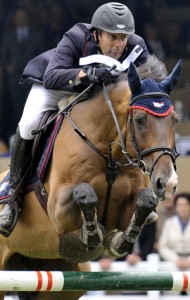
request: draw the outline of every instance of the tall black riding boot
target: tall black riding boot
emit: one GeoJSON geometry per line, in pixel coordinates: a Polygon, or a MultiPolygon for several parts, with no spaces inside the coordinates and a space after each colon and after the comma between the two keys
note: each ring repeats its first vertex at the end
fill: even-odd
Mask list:
{"type": "Polygon", "coordinates": [[[14,228],[18,219],[19,213],[21,208],[22,200],[22,194],[20,190],[16,198],[12,201],[11,199],[18,185],[21,181],[29,165],[31,158],[31,152],[33,140],[25,140],[20,136],[19,127],[16,132],[13,144],[11,157],[10,170],[10,188],[9,193],[10,197],[8,201],[4,206],[0,214],[0,233],[6,237],[10,235],[14,228]]]}

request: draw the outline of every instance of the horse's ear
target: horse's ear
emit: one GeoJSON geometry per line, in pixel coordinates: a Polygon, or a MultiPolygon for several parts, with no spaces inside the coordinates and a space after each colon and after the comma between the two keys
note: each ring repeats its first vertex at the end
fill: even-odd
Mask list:
{"type": "Polygon", "coordinates": [[[161,83],[162,88],[164,88],[164,90],[167,94],[171,94],[170,93],[176,86],[181,77],[182,69],[182,60],[181,58],[173,69],[172,71],[161,83]]]}
{"type": "Polygon", "coordinates": [[[141,80],[139,76],[133,63],[131,62],[129,66],[128,73],[128,81],[130,89],[132,94],[136,94],[139,90],[141,87],[141,80]]]}

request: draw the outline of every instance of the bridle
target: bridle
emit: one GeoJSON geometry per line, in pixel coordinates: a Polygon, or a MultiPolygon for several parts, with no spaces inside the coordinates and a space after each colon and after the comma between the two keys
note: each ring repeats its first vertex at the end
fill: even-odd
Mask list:
{"type": "MultiPolygon", "coordinates": [[[[143,150],[139,147],[135,134],[135,133],[132,120],[132,114],[129,114],[128,122],[129,126],[131,140],[135,150],[135,153],[136,157],[134,158],[131,157],[126,147],[126,143],[124,142],[124,138],[122,137],[121,130],[119,126],[117,118],[113,109],[113,107],[107,91],[105,85],[103,85],[103,90],[104,96],[112,114],[115,123],[120,139],[120,145],[122,149],[122,153],[124,154],[125,158],[125,163],[127,160],[128,164],[124,163],[124,161],[120,162],[116,162],[118,166],[131,166],[136,167],[141,169],[143,173],[148,174],[151,176],[155,166],[159,159],[164,155],[170,155],[172,159],[175,170],[176,168],[176,159],[179,155],[177,152],[175,143],[174,141],[174,148],[164,147],[158,146],[143,150]],[[155,152],[161,152],[154,162],[150,170],[148,170],[148,168],[143,158],[148,155],[155,152]]],[[[155,92],[157,93],[146,93],[142,95],[135,97],[131,100],[129,105],[131,110],[132,105],[140,98],[145,98],[154,97],[152,98],[160,97],[164,97],[169,99],[169,96],[167,94],[163,93],[155,92]]],[[[175,142],[175,137],[174,136],[174,140],[175,142]]]]}
{"type": "MultiPolygon", "coordinates": [[[[175,170],[176,170],[176,159],[179,155],[179,154],[176,149],[175,138],[174,136],[174,148],[164,147],[159,146],[150,148],[145,150],[141,150],[137,142],[136,138],[132,121],[132,114],[129,114],[129,120],[128,118],[131,141],[132,141],[135,151],[136,155],[136,159],[138,163],[139,166],[143,172],[143,173],[147,174],[147,173],[151,176],[155,166],[159,159],[164,155],[170,155],[172,159],[175,170]],[[146,156],[155,152],[161,152],[153,163],[153,164],[150,170],[148,170],[148,168],[146,164],[143,159],[146,156]]],[[[146,93],[142,95],[132,98],[129,105],[130,110],[137,100],[143,97],[144,98],[158,98],[162,97],[170,99],[169,98],[168,94],[158,92],[154,93],[150,92],[152,93],[146,93]]]]}

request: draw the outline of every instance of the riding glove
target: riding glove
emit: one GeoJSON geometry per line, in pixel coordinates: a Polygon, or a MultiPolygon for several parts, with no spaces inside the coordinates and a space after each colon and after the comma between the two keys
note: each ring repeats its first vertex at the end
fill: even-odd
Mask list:
{"type": "Polygon", "coordinates": [[[100,86],[103,82],[106,85],[114,82],[117,80],[120,73],[119,71],[115,69],[109,70],[108,68],[104,67],[98,67],[87,66],[83,67],[83,70],[86,74],[87,75],[81,78],[81,82],[84,84],[89,84],[93,83],[100,84],[100,86]]]}

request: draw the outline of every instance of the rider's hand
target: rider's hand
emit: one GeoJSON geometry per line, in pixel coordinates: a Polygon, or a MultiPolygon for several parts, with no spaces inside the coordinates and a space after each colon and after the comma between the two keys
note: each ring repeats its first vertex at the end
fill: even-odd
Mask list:
{"type": "Polygon", "coordinates": [[[80,79],[82,83],[87,84],[95,83],[100,85],[103,83],[106,85],[112,83],[116,81],[119,75],[119,71],[115,70],[111,70],[105,67],[98,67],[86,66],[82,69],[86,76],[85,76],[80,79]]]}

